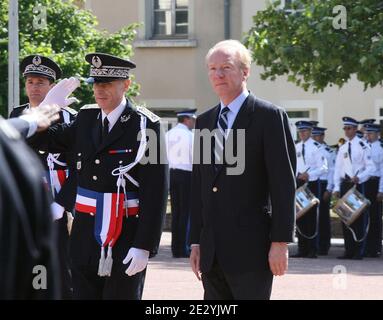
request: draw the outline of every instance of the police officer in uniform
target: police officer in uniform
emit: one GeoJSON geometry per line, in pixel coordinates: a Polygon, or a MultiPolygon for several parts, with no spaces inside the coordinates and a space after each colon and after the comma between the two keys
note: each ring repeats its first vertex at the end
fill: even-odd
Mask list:
{"type": "Polygon", "coordinates": [[[194,128],[196,115],[195,116],[196,109],[190,109],[177,112],[178,124],[166,133],[167,150],[170,172],[170,190],[172,217],[172,243],[171,245],[173,257],[178,258],[189,257],[190,253],[190,249],[188,242],[190,226],[191,192],[191,183],[193,139],[192,129],[194,128]]]}
{"type": "Polygon", "coordinates": [[[369,119],[365,119],[358,122],[359,124],[360,126],[361,124],[360,130],[358,130],[358,137],[364,140],[363,141],[363,142],[367,142],[367,138],[366,125],[373,124],[375,121],[375,119],[371,119],[373,118],[369,119]],[[361,134],[362,136],[362,137],[360,136],[361,134]]]}
{"type": "MultiPolygon", "coordinates": [[[[375,171],[375,166],[371,158],[371,151],[368,145],[356,136],[358,122],[354,119],[350,117],[342,117],[347,142],[340,147],[336,159],[334,175],[334,196],[337,198],[344,195],[349,189],[356,185],[359,192],[366,195],[366,183],[375,171]]],[[[345,253],[338,259],[349,259],[362,260],[365,249],[365,241],[361,241],[365,236],[368,220],[368,209],[358,217],[358,219],[349,227],[355,232],[355,238],[350,230],[342,223],[345,247],[345,253]]]]}
{"type": "MultiPolygon", "coordinates": [[[[76,192],[76,174],[74,168],[74,158],[72,154],[48,153],[35,149],[35,153],[40,159],[45,172],[44,179],[47,188],[51,194],[53,201],[51,208],[53,213],[54,220],[57,220],[56,225],[58,229],[58,246],[60,262],[60,269],[62,292],[62,299],[70,299],[72,295],[72,288],[69,268],[68,245],[69,237],[67,225],[74,207],[76,192]]],[[[21,115],[27,110],[35,108],[43,101],[50,89],[54,86],[54,82],[61,77],[62,72],[61,69],[54,61],[47,57],[39,55],[29,55],[23,59],[20,65],[21,71],[25,79],[25,89],[30,102],[14,108],[10,115],[11,118],[17,117],[21,115]]],[[[73,120],[77,112],[67,106],[63,106],[60,116],[59,123],[68,123],[73,120]]],[[[74,102],[76,98],[71,98],[68,102],[74,102]]]]}
{"type": "MultiPolygon", "coordinates": [[[[296,144],[297,164],[297,186],[299,187],[308,182],[308,187],[315,196],[319,198],[322,193],[321,188],[320,177],[327,174],[327,162],[321,151],[321,145],[312,139],[311,136],[313,126],[311,122],[307,121],[298,121],[295,124],[299,133],[300,142],[296,144]]],[[[297,220],[298,252],[291,257],[298,257],[317,258],[317,231],[319,227],[318,224],[318,209],[316,206],[311,209],[303,216],[297,220]]]]}
{"type": "Polygon", "coordinates": [[[314,127],[312,131],[312,138],[320,144],[322,153],[327,161],[328,171],[320,177],[320,188],[321,192],[320,196],[319,213],[319,219],[318,244],[317,242],[318,250],[318,255],[327,255],[331,244],[331,232],[330,209],[330,203],[331,195],[333,188],[333,178],[336,155],[336,152],[329,146],[328,146],[324,140],[325,138],[325,132],[327,128],[318,127],[314,127]]]}
{"type": "Polygon", "coordinates": [[[370,222],[365,252],[363,256],[370,257],[378,257],[381,255],[382,245],[382,210],[383,188],[383,145],[379,140],[379,134],[381,129],[379,124],[365,124],[365,131],[367,138],[367,142],[371,149],[371,156],[376,168],[369,180],[366,183],[366,196],[371,201],[370,210],[370,222]]]}
{"type": "MultiPolygon", "coordinates": [[[[141,299],[142,295],[148,258],[157,254],[165,209],[167,190],[167,178],[166,151],[158,117],[145,108],[133,105],[124,97],[130,86],[129,70],[135,68],[135,64],[128,60],[102,53],[92,53],[85,56],[86,61],[91,65],[89,83],[92,83],[96,104],[82,107],[75,121],[70,124],[55,125],[34,140],[35,144],[44,149],[66,151],[71,150],[75,151],[78,176],[78,185],[76,203],[76,214],[71,233],[70,255],[72,260],[72,274],[75,299],[141,299]]],[[[52,100],[64,99],[79,86],[78,80],[72,78],[63,80],[50,93],[52,100]]]]}

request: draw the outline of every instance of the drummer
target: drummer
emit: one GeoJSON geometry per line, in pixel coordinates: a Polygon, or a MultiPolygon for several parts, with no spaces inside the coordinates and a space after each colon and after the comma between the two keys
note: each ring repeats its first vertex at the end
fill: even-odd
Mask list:
{"type": "MultiPolygon", "coordinates": [[[[358,121],[350,117],[343,117],[343,128],[347,141],[339,149],[336,160],[334,174],[334,197],[338,198],[343,195],[356,184],[358,191],[365,195],[366,189],[366,183],[375,171],[375,166],[371,158],[371,154],[370,147],[357,136],[358,121]]],[[[342,259],[349,259],[362,260],[365,250],[365,239],[368,220],[368,210],[364,211],[355,222],[350,225],[355,234],[355,238],[350,230],[342,223],[345,248],[344,255],[337,258],[342,259]]]]}
{"type": "MultiPolygon", "coordinates": [[[[313,124],[308,121],[299,121],[295,123],[298,131],[300,142],[296,144],[297,164],[297,186],[300,187],[306,183],[311,192],[318,198],[320,197],[321,191],[320,177],[327,173],[327,161],[321,150],[321,145],[311,138],[313,124]]],[[[316,206],[312,208],[300,218],[297,221],[298,252],[291,257],[297,257],[317,258],[317,243],[316,239],[318,231],[318,208],[316,206]]]]}

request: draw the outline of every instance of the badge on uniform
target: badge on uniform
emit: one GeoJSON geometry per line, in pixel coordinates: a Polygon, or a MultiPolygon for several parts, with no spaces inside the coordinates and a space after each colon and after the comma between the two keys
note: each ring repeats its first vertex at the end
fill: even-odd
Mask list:
{"type": "Polygon", "coordinates": [[[77,161],[77,167],[76,165],[77,169],[77,170],[81,170],[81,161],[77,161]]]}
{"type": "Polygon", "coordinates": [[[129,115],[124,115],[120,117],[120,121],[123,123],[128,121],[129,120],[131,116],[129,115]]]}

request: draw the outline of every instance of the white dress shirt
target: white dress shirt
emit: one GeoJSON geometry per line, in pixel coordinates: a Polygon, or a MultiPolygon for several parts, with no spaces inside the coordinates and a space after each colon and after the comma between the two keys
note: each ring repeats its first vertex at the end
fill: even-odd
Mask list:
{"type": "Polygon", "coordinates": [[[377,141],[370,143],[369,143],[371,150],[371,157],[375,165],[375,169],[372,173],[371,176],[373,176],[380,177],[379,186],[379,191],[377,192],[383,192],[383,149],[380,141],[378,139],[377,141]]]}
{"type": "Polygon", "coordinates": [[[169,164],[169,168],[174,169],[178,169],[188,171],[192,171],[193,149],[193,134],[191,130],[185,125],[179,122],[175,127],[168,131],[165,136],[166,140],[168,158],[169,164]]]}
{"type": "Polygon", "coordinates": [[[321,145],[317,142],[315,142],[311,137],[304,142],[302,141],[296,144],[297,166],[297,174],[307,172],[309,176],[309,181],[315,181],[319,179],[323,175],[327,174],[328,169],[327,165],[327,161],[323,154],[321,150],[321,145]],[[303,144],[304,146],[304,158],[303,155],[303,144]]]}
{"type": "Polygon", "coordinates": [[[336,152],[325,143],[322,143],[320,149],[324,157],[326,158],[327,164],[328,169],[327,172],[320,176],[320,180],[326,180],[327,182],[326,190],[332,192],[332,191],[334,187],[334,172],[336,156],[336,152]]]}
{"type": "Polygon", "coordinates": [[[113,127],[120,117],[124,110],[127,102],[125,97],[124,96],[120,104],[112,111],[107,115],[103,110],[101,111],[102,115],[102,123],[104,123],[105,116],[106,118],[107,116],[109,123],[109,132],[111,131],[113,127]]]}
{"type": "MultiPolygon", "coordinates": [[[[227,129],[231,129],[238,113],[241,107],[246,99],[249,95],[249,91],[245,90],[230,103],[226,106],[231,110],[227,113],[228,127],[227,129]]],[[[221,106],[220,112],[221,111],[226,107],[223,103],[222,101],[220,102],[221,106]]]]}
{"type": "Polygon", "coordinates": [[[371,158],[371,151],[370,147],[359,138],[355,136],[352,140],[348,141],[342,145],[339,149],[337,156],[335,165],[334,178],[334,192],[339,192],[341,182],[347,175],[351,178],[355,176],[359,177],[359,183],[363,183],[367,181],[372,175],[376,169],[374,164],[371,158]],[[351,158],[350,160],[348,149],[349,143],[351,143],[351,158]]]}

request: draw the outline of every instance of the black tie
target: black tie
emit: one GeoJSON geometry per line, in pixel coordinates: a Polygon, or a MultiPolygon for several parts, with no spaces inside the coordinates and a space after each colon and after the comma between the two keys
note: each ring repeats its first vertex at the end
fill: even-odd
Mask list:
{"type": "Polygon", "coordinates": [[[109,132],[109,122],[107,117],[105,117],[103,121],[102,136],[102,142],[104,142],[109,132]]]}
{"type": "Polygon", "coordinates": [[[351,142],[349,142],[348,147],[348,152],[350,160],[352,163],[351,152],[351,142]]]}
{"type": "Polygon", "coordinates": [[[305,145],[303,142],[302,147],[302,157],[305,164],[305,145]]]}

